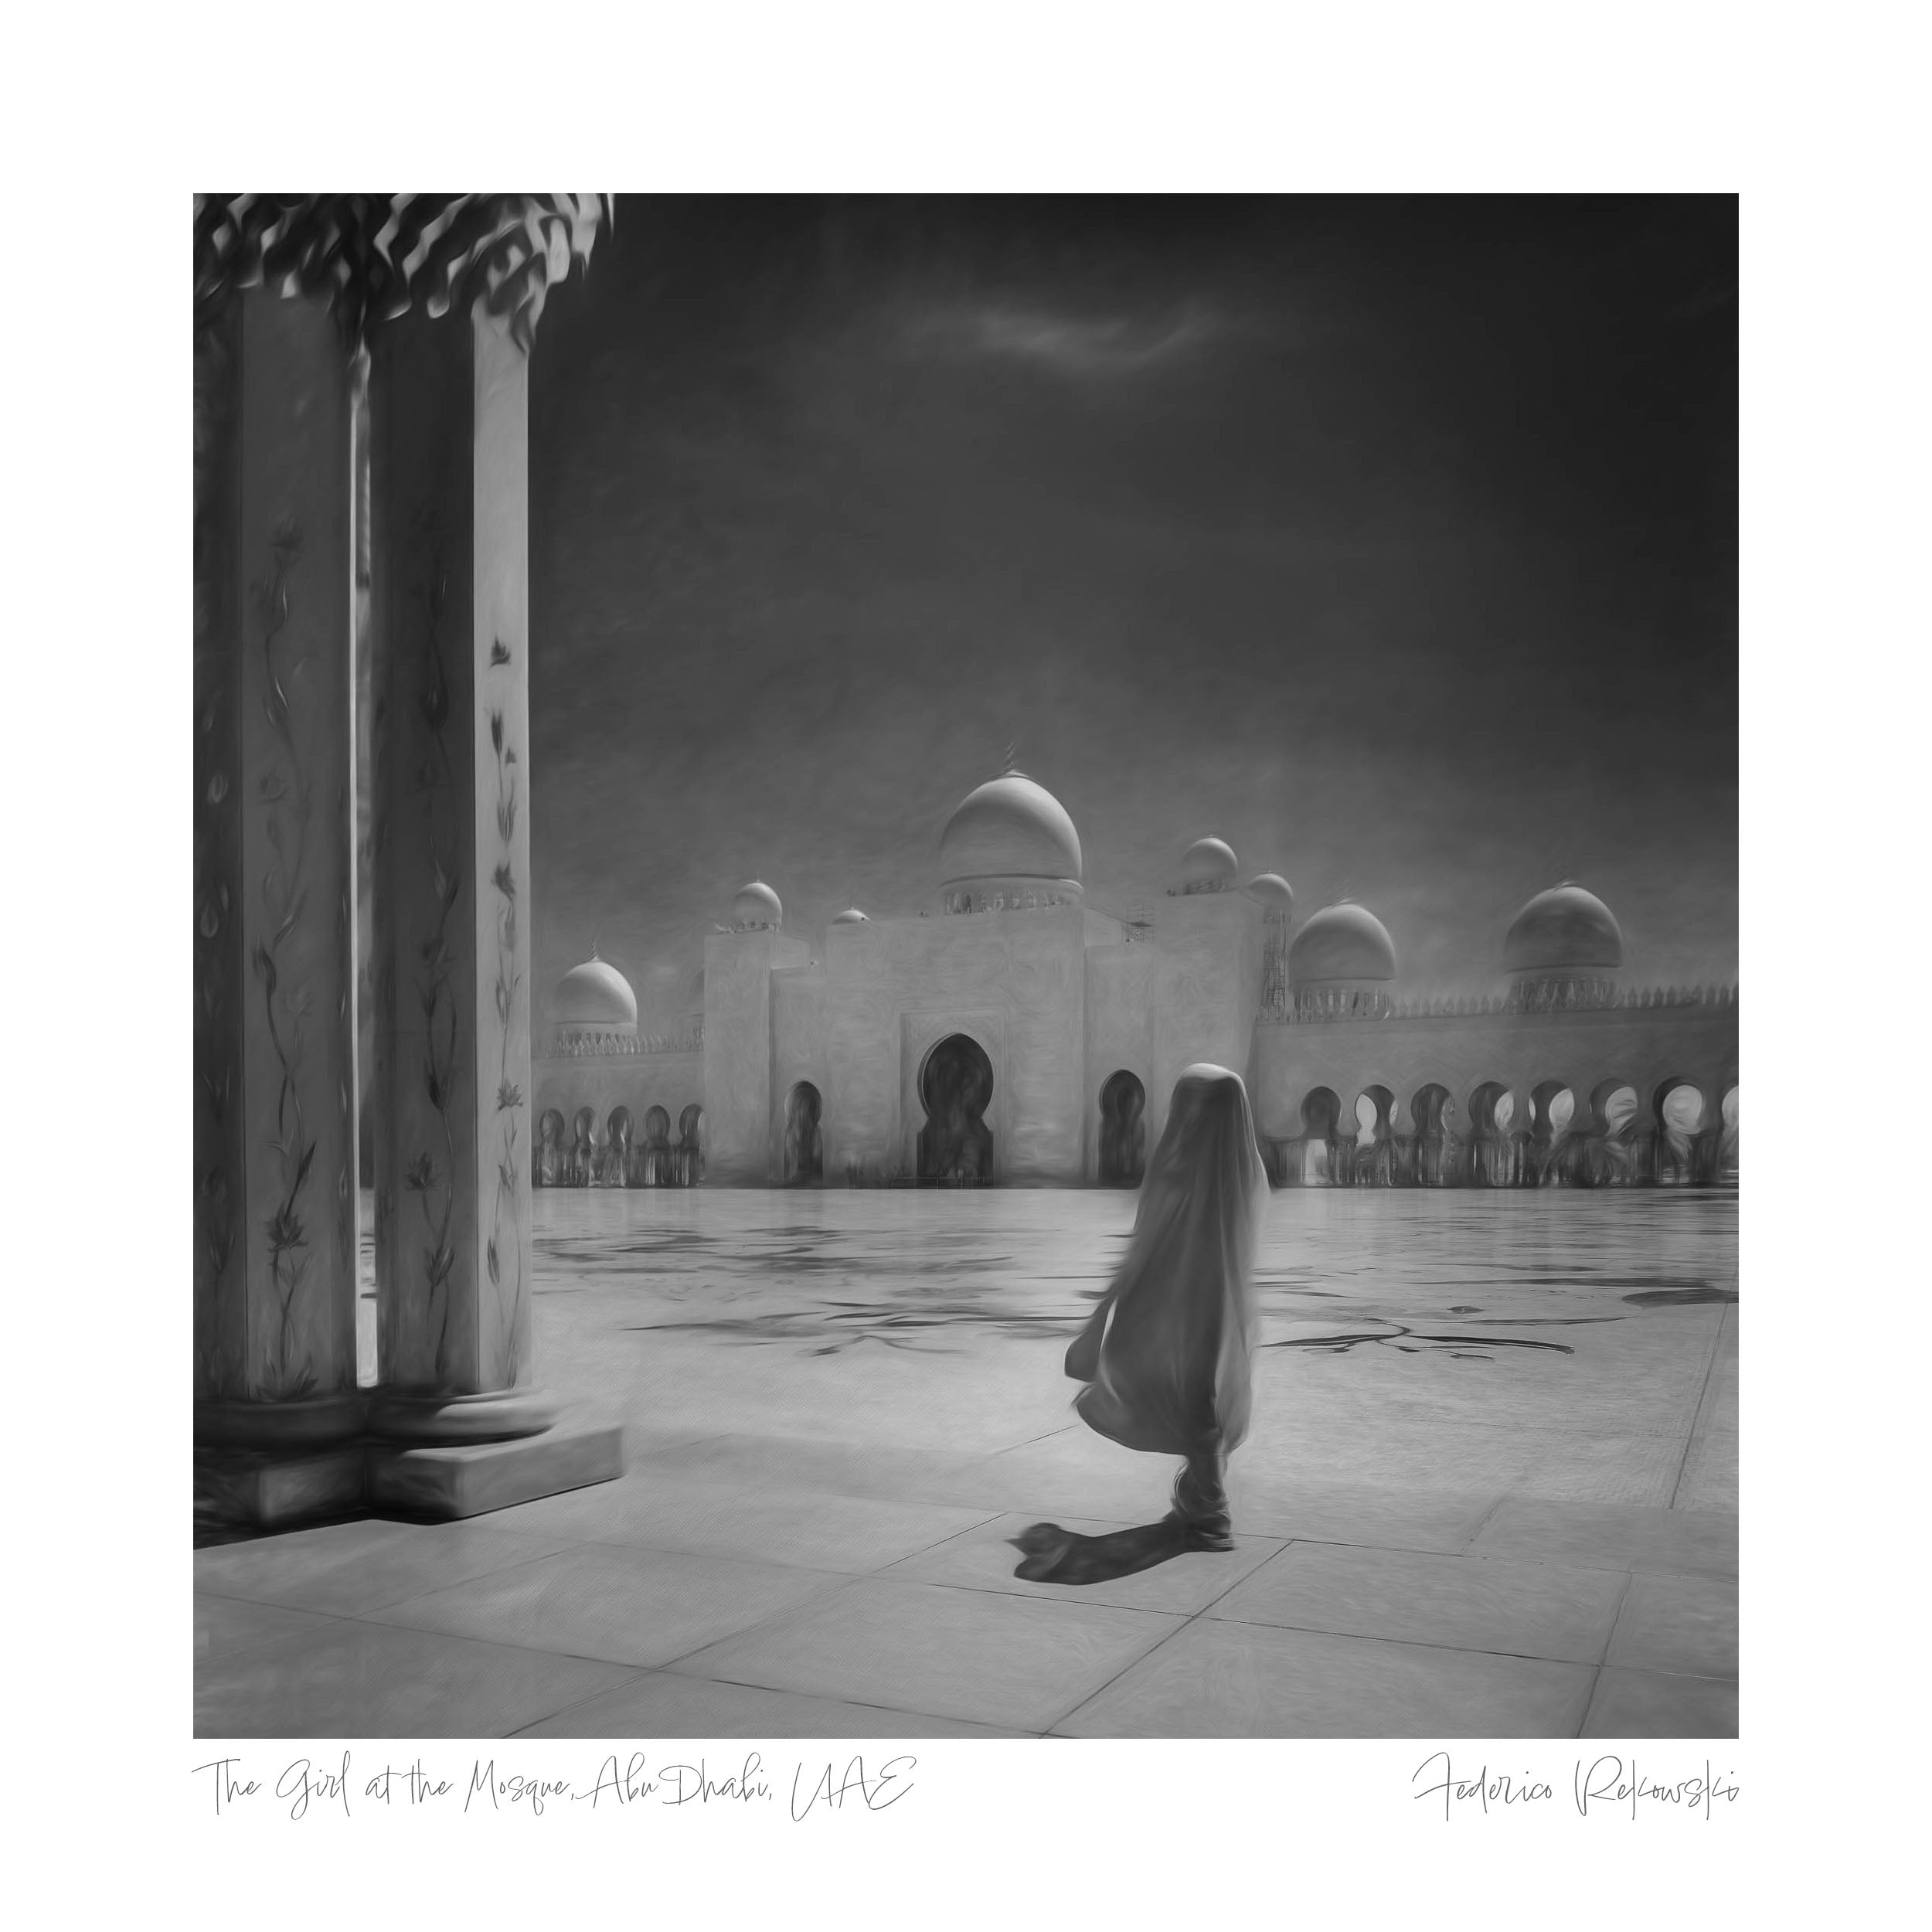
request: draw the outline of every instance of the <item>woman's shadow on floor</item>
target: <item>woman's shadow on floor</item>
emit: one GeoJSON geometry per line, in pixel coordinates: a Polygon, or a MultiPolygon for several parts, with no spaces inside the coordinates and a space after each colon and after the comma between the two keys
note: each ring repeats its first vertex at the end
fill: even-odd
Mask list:
{"type": "Polygon", "coordinates": [[[1020,1579],[1080,1586],[1107,1581],[1150,1569],[1189,1551],[1217,1546],[1199,1538],[1175,1515],[1168,1515],[1160,1521],[1094,1536],[1083,1536],[1049,1522],[1035,1524],[1009,1541],[1023,1554],[1013,1573],[1020,1579]]]}

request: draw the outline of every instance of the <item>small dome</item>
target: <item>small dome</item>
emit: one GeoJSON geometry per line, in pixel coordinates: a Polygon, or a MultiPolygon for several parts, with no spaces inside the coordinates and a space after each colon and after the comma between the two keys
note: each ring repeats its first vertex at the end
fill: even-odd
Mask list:
{"type": "Polygon", "coordinates": [[[1250,881],[1245,889],[1248,896],[1260,903],[1267,911],[1285,916],[1291,913],[1295,895],[1287,881],[1277,872],[1264,872],[1250,881]]]}
{"type": "Polygon", "coordinates": [[[869,916],[862,910],[855,906],[848,908],[836,914],[831,923],[835,925],[849,925],[869,922],[869,916]]]}
{"type": "Polygon", "coordinates": [[[735,898],[733,906],[733,923],[739,929],[777,928],[782,923],[782,906],[777,894],[768,886],[756,881],[743,887],[735,898]]]}
{"type": "Polygon", "coordinates": [[[552,999],[552,1021],[564,1027],[635,1027],[638,1009],[633,990],[622,974],[593,954],[591,959],[570,969],[558,982],[552,999]]]}
{"type": "Polygon", "coordinates": [[[1623,964],[1623,941],[1618,923],[1604,902],[1583,888],[1567,882],[1538,894],[1523,906],[1509,927],[1505,942],[1505,967],[1509,973],[1568,972],[1573,970],[1616,971],[1623,964]]]}
{"type": "Polygon", "coordinates": [[[1288,948],[1287,963],[1291,985],[1298,986],[1341,981],[1387,981],[1396,978],[1396,964],[1393,940],[1383,924],[1363,906],[1346,902],[1324,908],[1311,916],[1295,935],[1288,948]]]}
{"type": "Polygon", "coordinates": [[[1234,852],[1224,841],[1210,837],[1199,840],[1187,850],[1181,863],[1183,893],[1226,890],[1237,875],[1238,862],[1234,852]]]}
{"type": "Polygon", "coordinates": [[[941,835],[937,854],[943,884],[988,878],[1025,878],[1078,884],[1082,877],[1082,855],[1077,832],[1067,811],[1046,789],[1020,772],[1009,770],[971,791],[952,812],[941,835]]]}

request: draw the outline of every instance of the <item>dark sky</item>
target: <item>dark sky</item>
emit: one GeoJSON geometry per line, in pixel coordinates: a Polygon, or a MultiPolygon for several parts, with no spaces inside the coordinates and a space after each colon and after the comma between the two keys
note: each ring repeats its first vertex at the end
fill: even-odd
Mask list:
{"type": "Polygon", "coordinates": [[[648,1019],[676,1014],[706,933],[754,874],[774,884],[806,938],[845,904],[904,914],[925,904],[946,815],[1017,743],[1019,766],[1062,799],[1081,832],[1090,901],[1117,912],[1162,896],[1188,842],[1210,832],[1294,884],[1298,917],[1345,893],[1383,917],[1414,990],[1486,985],[1509,919],[1531,893],[1567,877],[1598,891],[1621,917],[1632,977],[1668,982],[1733,977],[1736,961],[1736,220],[1733,200],[663,200],[628,197],[583,277],[552,297],[537,338],[531,402],[534,826],[539,986],[597,945],[631,976],[648,1019]]]}

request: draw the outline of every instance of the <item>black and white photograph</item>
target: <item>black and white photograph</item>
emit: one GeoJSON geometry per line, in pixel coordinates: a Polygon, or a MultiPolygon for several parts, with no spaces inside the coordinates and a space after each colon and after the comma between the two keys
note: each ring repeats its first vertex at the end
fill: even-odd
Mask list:
{"type": "Polygon", "coordinates": [[[1908,1922],[1919,1783],[1916,1101],[1926,672],[1922,53],[1904,11],[1857,0],[1829,15],[1650,0],[1603,9],[1028,4],[363,10],[284,15],[210,0],[191,9],[29,15],[15,32],[12,652],[15,1274],[13,1916],[22,1923],[728,1928],[1328,1926],[1371,1932],[1908,1922]]]}
{"type": "Polygon", "coordinates": [[[198,1736],[250,1738],[1736,1740],[1739,1706],[1738,201],[1735,195],[205,195],[194,202],[194,1700],[198,1736]]]}

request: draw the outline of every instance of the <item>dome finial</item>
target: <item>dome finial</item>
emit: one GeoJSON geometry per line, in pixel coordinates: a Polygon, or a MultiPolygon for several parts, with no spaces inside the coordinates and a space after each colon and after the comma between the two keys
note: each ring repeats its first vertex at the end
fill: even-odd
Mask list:
{"type": "Polygon", "coordinates": [[[1005,753],[1002,776],[1015,774],[1017,768],[1017,739],[1010,740],[1005,753]]]}

